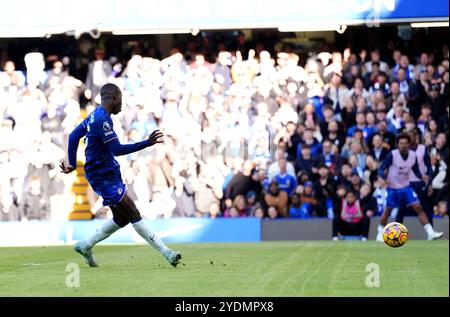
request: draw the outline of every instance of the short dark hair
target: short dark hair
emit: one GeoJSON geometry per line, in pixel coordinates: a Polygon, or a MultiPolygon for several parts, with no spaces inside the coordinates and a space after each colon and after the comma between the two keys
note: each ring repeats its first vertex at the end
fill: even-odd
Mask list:
{"type": "Polygon", "coordinates": [[[331,74],[331,76],[339,76],[337,77],[342,78],[343,77],[341,72],[333,71],[331,74]]]}
{"type": "Polygon", "coordinates": [[[398,135],[397,138],[396,143],[398,144],[401,139],[407,139],[410,144],[411,142],[411,136],[410,138],[409,134],[405,133],[402,133],[398,135]]]}
{"type": "Polygon", "coordinates": [[[372,136],[372,141],[374,137],[377,136],[381,137],[382,139],[382,135],[378,132],[375,132],[372,136]]]}
{"type": "Polygon", "coordinates": [[[413,129],[409,131],[410,136],[412,137],[414,136],[419,138],[419,143],[422,143],[422,137],[421,132],[419,128],[416,127],[414,128],[413,129]]]}
{"type": "Polygon", "coordinates": [[[290,197],[291,201],[293,197],[296,197],[300,199],[300,195],[298,193],[294,192],[290,195],[290,197]]]}
{"type": "Polygon", "coordinates": [[[117,93],[121,93],[120,89],[117,85],[110,83],[106,83],[108,84],[103,85],[100,90],[100,94],[102,101],[114,97],[112,96],[119,94],[117,93]]]}
{"type": "Polygon", "coordinates": [[[341,165],[341,167],[345,165],[347,165],[351,167],[351,164],[350,163],[347,159],[343,161],[341,165]]]}

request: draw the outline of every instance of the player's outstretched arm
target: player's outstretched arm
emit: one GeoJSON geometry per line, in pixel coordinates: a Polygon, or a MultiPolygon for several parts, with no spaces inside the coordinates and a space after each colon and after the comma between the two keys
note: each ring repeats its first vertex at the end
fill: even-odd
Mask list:
{"type": "Polygon", "coordinates": [[[76,167],[76,155],[80,139],[86,135],[87,131],[85,124],[82,122],[75,128],[69,136],[68,152],[69,162],[67,165],[64,161],[60,165],[60,167],[62,172],[67,174],[73,171],[76,167]]]}
{"type": "Polygon", "coordinates": [[[117,138],[110,139],[109,141],[105,143],[110,151],[116,156],[126,155],[132,153],[133,153],[158,143],[163,143],[162,136],[163,138],[163,133],[156,129],[149,137],[148,139],[143,141],[132,144],[121,144],[117,138]]]}

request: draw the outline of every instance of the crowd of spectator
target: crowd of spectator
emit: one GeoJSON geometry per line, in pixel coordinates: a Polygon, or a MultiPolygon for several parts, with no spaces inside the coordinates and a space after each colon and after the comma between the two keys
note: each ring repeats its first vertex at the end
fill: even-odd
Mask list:
{"type": "MultiPolygon", "coordinates": [[[[56,58],[50,70],[45,68],[44,55],[35,51],[25,56],[26,71],[16,70],[12,60],[0,65],[0,220],[67,219],[74,200],[71,187],[75,177],[59,173],[58,163],[66,157],[68,135],[82,119],[80,96],[90,101],[85,108],[87,114],[99,104],[99,87],[108,82],[118,85],[123,91],[123,112],[113,117],[114,127],[122,143],[138,142],[158,128],[165,133],[165,143],[117,159],[121,165],[123,179],[143,216],[150,219],[173,217],[230,217],[295,218],[326,217],[336,219],[343,199],[357,200],[366,216],[380,215],[386,202],[386,184],[377,174],[377,166],[395,146],[396,134],[417,129],[430,155],[433,172],[433,214],[444,216],[448,211],[448,184],[449,52],[445,44],[440,59],[426,51],[417,56],[409,56],[395,47],[387,60],[383,60],[378,49],[312,52],[304,65],[300,65],[298,54],[282,50],[271,55],[267,50],[219,48],[215,63],[208,62],[201,47],[195,47],[188,54],[174,47],[167,58],[160,59],[135,53],[125,66],[113,59],[105,59],[105,49],[95,48],[95,60],[90,62],[85,81],[69,75],[66,59],[56,58]]],[[[91,190],[90,197],[94,217],[111,217],[110,213],[91,190]]],[[[84,160],[83,148],[79,146],[78,161],[84,160]]]]}

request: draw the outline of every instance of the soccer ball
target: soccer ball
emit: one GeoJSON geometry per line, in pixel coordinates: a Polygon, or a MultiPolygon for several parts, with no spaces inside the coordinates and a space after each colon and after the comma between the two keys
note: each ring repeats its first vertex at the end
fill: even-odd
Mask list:
{"type": "Polygon", "coordinates": [[[408,231],[406,227],[402,224],[397,222],[391,222],[384,227],[383,232],[383,238],[385,243],[389,246],[394,248],[403,246],[407,241],[408,237],[408,231]]]}

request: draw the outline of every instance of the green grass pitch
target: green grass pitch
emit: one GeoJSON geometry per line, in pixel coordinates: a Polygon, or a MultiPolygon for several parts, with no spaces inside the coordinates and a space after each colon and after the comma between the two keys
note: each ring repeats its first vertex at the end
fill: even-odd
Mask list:
{"type": "Polygon", "coordinates": [[[407,296],[449,296],[449,240],[427,242],[412,239],[403,247],[395,249],[373,241],[366,242],[354,241],[312,241],[208,244],[178,244],[169,246],[182,251],[184,259],[176,269],[169,265],[161,255],[146,245],[100,245],[93,248],[100,267],[92,269],[86,265],[80,255],[74,252],[71,246],[0,248],[0,296],[192,296],[246,296],[250,297],[267,296],[407,296]],[[366,287],[366,278],[370,272],[366,272],[366,265],[374,262],[380,267],[380,287],[366,287]],[[66,287],[66,277],[72,273],[66,271],[67,263],[76,262],[80,268],[80,287],[66,287]]]}

